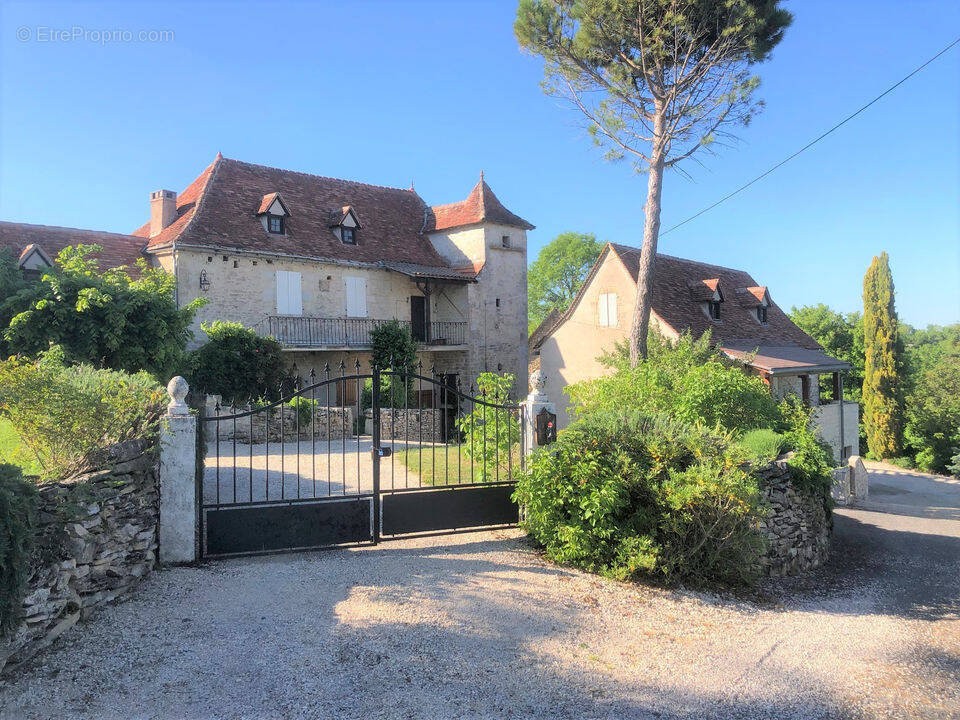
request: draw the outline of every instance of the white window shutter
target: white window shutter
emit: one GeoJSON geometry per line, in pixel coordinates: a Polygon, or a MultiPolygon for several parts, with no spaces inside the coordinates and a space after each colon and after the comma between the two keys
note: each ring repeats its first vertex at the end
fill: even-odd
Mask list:
{"type": "Polygon", "coordinates": [[[344,277],[346,294],[346,315],[349,317],[367,317],[366,281],[363,277],[344,277]]]}
{"type": "Polygon", "coordinates": [[[277,306],[277,314],[282,315],[286,314],[287,291],[287,279],[285,271],[276,271],[276,278],[277,306]]]}
{"type": "Polygon", "coordinates": [[[600,294],[598,304],[598,324],[603,327],[608,326],[609,324],[607,294],[600,294]]]}
{"type": "Polygon", "coordinates": [[[615,328],[618,324],[617,307],[617,295],[611,292],[608,296],[608,325],[615,328]]]}
{"type": "Polygon", "coordinates": [[[303,314],[302,295],[302,273],[283,271],[277,271],[276,275],[277,291],[277,315],[294,315],[299,316],[303,314]]]}
{"type": "Polygon", "coordinates": [[[302,277],[301,273],[291,271],[288,275],[288,306],[290,315],[302,316],[303,312],[302,291],[302,277]]]}

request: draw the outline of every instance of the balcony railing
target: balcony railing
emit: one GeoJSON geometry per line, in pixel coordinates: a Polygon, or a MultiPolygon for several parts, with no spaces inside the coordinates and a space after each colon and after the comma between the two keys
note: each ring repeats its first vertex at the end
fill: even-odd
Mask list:
{"type": "MultiPolygon", "coordinates": [[[[351,347],[362,348],[371,346],[370,331],[386,320],[359,318],[331,318],[284,316],[268,316],[253,328],[261,335],[273,337],[282,345],[290,347],[351,347]]],[[[466,322],[437,321],[429,323],[429,335],[423,327],[422,337],[413,336],[420,344],[428,346],[454,346],[466,344],[466,322]]],[[[411,323],[407,321],[399,322],[412,331],[411,323]]]]}

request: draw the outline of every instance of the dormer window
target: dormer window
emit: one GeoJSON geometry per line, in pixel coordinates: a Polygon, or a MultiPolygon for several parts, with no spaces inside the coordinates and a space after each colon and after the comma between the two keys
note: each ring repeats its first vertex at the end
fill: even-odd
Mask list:
{"type": "Polygon", "coordinates": [[[721,307],[722,299],[718,298],[710,301],[709,304],[709,314],[711,319],[718,322],[721,318],[721,307]]]}
{"type": "Polygon", "coordinates": [[[265,230],[271,234],[284,235],[286,232],[286,218],[291,215],[283,200],[278,192],[274,192],[263,196],[257,214],[265,230]]]}
{"type": "Polygon", "coordinates": [[[340,240],[343,244],[354,245],[358,245],[358,232],[363,228],[357,215],[352,206],[344,206],[338,210],[331,213],[330,220],[330,226],[333,232],[340,240]]]}
{"type": "Polygon", "coordinates": [[[762,305],[757,307],[757,315],[758,321],[762,324],[767,324],[768,320],[767,309],[766,305],[762,305]]]}

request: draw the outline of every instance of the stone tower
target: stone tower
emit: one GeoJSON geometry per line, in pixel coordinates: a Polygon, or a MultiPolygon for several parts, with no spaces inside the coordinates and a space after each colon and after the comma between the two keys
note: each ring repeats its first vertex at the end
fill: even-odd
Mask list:
{"type": "Polygon", "coordinates": [[[475,275],[476,283],[468,286],[468,333],[472,340],[464,371],[469,382],[483,371],[515,374],[517,384],[512,394],[515,399],[525,397],[527,390],[527,232],[535,227],[505,208],[485,181],[482,172],[480,179],[465,201],[428,208],[425,231],[434,247],[451,265],[475,275]]]}

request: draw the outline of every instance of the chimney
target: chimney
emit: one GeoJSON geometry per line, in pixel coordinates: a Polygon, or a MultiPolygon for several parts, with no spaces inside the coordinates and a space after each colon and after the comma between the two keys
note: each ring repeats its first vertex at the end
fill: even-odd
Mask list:
{"type": "Polygon", "coordinates": [[[158,235],[161,231],[177,219],[177,193],[169,190],[158,190],[150,194],[150,205],[151,209],[150,226],[150,238],[158,235]]]}

